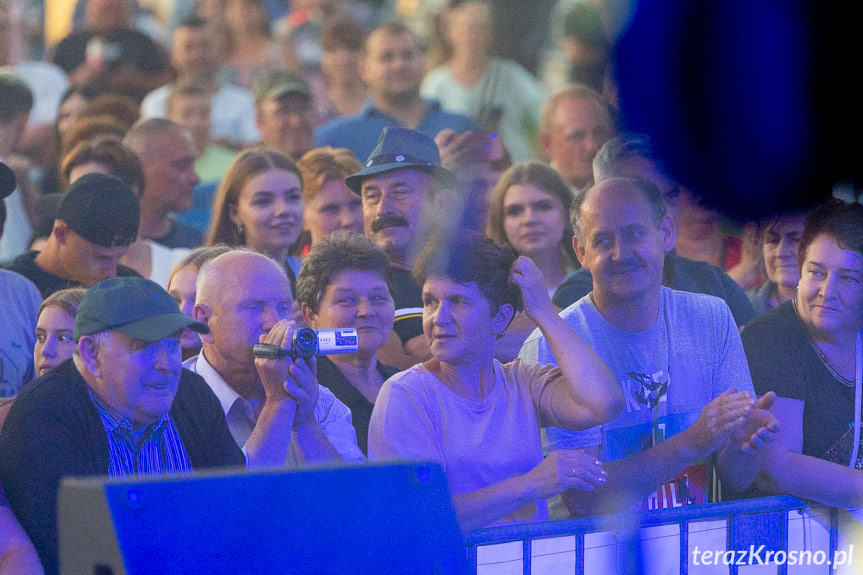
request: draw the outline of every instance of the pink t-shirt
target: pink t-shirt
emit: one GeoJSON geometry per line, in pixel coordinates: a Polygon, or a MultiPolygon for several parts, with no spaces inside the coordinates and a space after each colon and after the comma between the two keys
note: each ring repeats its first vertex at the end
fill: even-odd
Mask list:
{"type": "MultiPolygon", "coordinates": [[[[383,386],[376,401],[369,428],[369,458],[373,460],[401,459],[427,461],[440,464],[446,473],[452,494],[467,493],[530,471],[542,461],[539,425],[539,412],[550,413],[550,403],[556,379],[563,377],[558,368],[549,366],[525,365],[518,360],[504,365],[494,360],[495,387],[481,403],[469,400],[452,391],[421,364],[390,378],[383,386]]],[[[500,521],[547,520],[547,506],[544,500],[527,505],[507,516],[500,521]]]]}

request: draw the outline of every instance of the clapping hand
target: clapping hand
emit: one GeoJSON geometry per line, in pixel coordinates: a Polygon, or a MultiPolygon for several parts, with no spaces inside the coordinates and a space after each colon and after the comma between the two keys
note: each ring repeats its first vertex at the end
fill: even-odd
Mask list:
{"type": "Polygon", "coordinates": [[[737,427],[732,434],[732,438],[745,452],[751,452],[762,448],[773,441],[780,428],[779,420],[769,411],[776,399],[776,394],[771,391],[758,399],[742,426],[737,427]]]}
{"type": "Polygon", "coordinates": [[[747,418],[752,412],[756,405],[755,399],[750,392],[739,392],[734,388],[730,388],[715,398],[703,408],[698,418],[688,431],[692,434],[693,440],[692,445],[699,457],[705,457],[724,444],[734,432],[738,435],[746,424],[747,418]]]}

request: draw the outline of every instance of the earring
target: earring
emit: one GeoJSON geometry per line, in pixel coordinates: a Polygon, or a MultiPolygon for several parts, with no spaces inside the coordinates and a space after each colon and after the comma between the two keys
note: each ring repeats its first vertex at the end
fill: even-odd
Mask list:
{"type": "Polygon", "coordinates": [[[237,226],[238,233],[242,236],[245,232],[245,228],[244,224],[240,223],[237,226]]]}

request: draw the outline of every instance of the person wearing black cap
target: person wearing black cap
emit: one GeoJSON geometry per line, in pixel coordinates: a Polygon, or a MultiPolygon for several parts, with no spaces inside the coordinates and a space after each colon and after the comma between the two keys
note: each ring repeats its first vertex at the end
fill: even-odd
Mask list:
{"type": "Polygon", "coordinates": [[[410,275],[416,258],[429,238],[434,228],[434,213],[443,211],[436,200],[441,191],[451,189],[454,182],[453,174],[441,166],[440,154],[434,140],[420,132],[398,127],[387,127],[381,134],[378,144],[369,157],[364,169],[346,178],[345,184],[362,198],[365,235],[384,250],[391,264],[390,287],[396,307],[394,332],[399,337],[393,337],[379,352],[381,360],[385,364],[404,369],[429,358],[428,342],[422,332],[422,302],[420,288],[410,275]]]}
{"type": "MultiPolygon", "coordinates": [[[[35,376],[31,351],[35,343],[35,329],[39,308],[42,298],[33,283],[19,274],[0,269],[0,294],[3,294],[3,304],[0,308],[0,383],[0,398],[12,396],[18,392],[20,388],[35,376]]],[[[5,199],[16,189],[16,181],[13,171],[0,161],[0,236],[2,236],[6,216],[5,199]]]]}
{"type": "Polygon", "coordinates": [[[264,145],[296,161],[313,147],[313,134],[315,119],[312,92],[307,82],[301,76],[282,70],[271,70],[262,73],[256,80],[253,90],[256,111],[255,122],[264,145]]]}
{"type": "Polygon", "coordinates": [[[182,368],[179,338],[184,327],[205,334],[209,328],[181,313],[174,299],[156,283],[139,277],[107,279],[89,289],[76,315],[74,338],[77,344],[76,355],[26,387],[11,408],[0,437],[0,480],[13,509],[37,550],[47,574],[58,572],[58,547],[56,525],[57,489],[62,476],[106,475],[116,479],[138,474],[148,475],[186,473],[203,468],[244,465],[246,459],[229,432],[219,401],[200,377],[182,368]]]}
{"type": "Polygon", "coordinates": [[[140,215],[139,201],[129,186],[112,176],[94,173],[83,176],[72,184],[59,204],[52,231],[42,251],[31,251],[18,257],[8,269],[27,277],[35,284],[44,298],[61,289],[80,286],[89,287],[107,278],[117,276],[138,276],[135,271],[118,263],[120,259],[126,253],[137,234],[140,215]]]}

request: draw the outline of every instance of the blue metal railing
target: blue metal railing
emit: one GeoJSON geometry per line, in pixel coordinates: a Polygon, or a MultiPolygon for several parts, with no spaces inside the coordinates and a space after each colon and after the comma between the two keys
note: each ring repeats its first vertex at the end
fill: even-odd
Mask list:
{"type": "MultiPolygon", "coordinates": [[[[747,549],[755,536],[773,538],[773,549],[788,552],[788,516],[790,511],[803,511],[807,505],[797,499],[786,496],[779,496],[683,507],[642,513],[630,513],[501,526],[477,530],[466,537],[468,559],[472,574],[478,573],[477,549],[484,546],[522,541],[523,575],[530,575],[532,568],[532,542],[536,540],[571,536],[575,536],[575,575],[592,574],[585,570],[585,534],[614,531],[617,540],[623,542],[623,555],[618,558],[619,572],[634,573],[638,571],[640,549],[636,536],[641,529],[675,524],[679,526],[680,574],[687,575],[689,571],[689,524],[715,520],[726,520],[726,549],[747,549]],[[760,528],[754,528],[747,522],[752,518],[766,517],[774,513],[779,520],[776,532],[766,533],[760,528]]],[[[777,574],[784,575],[788,572],[786,564],[777,564],[777,574]]],[[[737,575],[737,566],[729,565],[729,575],[737,575]]],[[[835,541],[831,538],[831,554],[835,549],[835,541]]]]}

